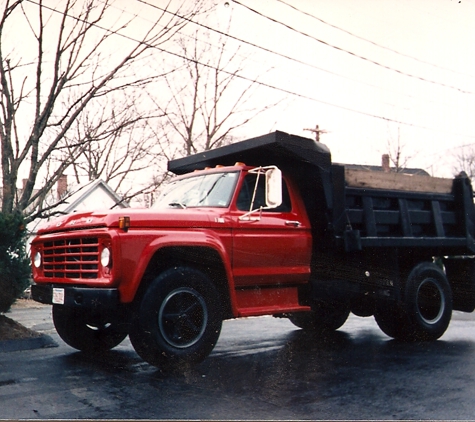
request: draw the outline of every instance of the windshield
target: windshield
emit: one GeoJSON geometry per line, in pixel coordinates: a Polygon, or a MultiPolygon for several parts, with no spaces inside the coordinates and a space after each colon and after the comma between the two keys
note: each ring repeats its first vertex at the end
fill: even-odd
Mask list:
{"type": "Polygon", "coordinates": [[[238,176],[238,172],[227,172],[225,173],[212,173],[199,175],[173,181],[166,187],[153,206],[153,208],[164,208],[175,207],[179,208],[198,207],[228,207],[232,197],[238,176]]]}

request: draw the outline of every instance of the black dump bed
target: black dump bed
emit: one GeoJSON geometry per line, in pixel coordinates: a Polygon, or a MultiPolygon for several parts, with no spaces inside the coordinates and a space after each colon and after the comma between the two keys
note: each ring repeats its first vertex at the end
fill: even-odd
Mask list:
{"type": "Polygon", "coordinates": [[[400,174],[385,175],[381,172],[367,172],[353,173],[343,165],[332,164],[330,151],[325,145],[310,139],[277,131],[263,136],[169,162],[168,170],[176,174],[183,174],[198,169],[220,165],[232,165],[238,161],[253,166],[277,165],[285,172],[290,172],[298,183],[316,236],[324,241],[349,252],[374,247],[425,248],[436,255],[456,254],[460,255],[475,254],[475,213],[471,183],[467,177],[451,179],[438,179],[427,176],[411,176],[400,174]]]}
{"type": "Polygon", "coordinates": [[[419,248],[431,249],[433,256],[446,255],[466,255],[475,253],[474,235],[475,231],[475,213],[471,183],[466,176],[453,179],[440,179],[427,176],[416,176],[393,173],[388,173],[350,172],[340,166],[334,166],[333,170],[335,231],[343,234],[347,242],[346,248],[382,247],[419,248]]]}

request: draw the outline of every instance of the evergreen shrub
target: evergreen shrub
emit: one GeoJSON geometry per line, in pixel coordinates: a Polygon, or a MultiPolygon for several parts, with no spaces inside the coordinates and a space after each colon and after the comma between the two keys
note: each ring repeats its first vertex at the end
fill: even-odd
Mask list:
{"type": "Polygon", "coordinates": [[[8,214],[0,213],[0,313],[7,312],[18,297],[19,298],[30,284],[31,274],[30,260],[26,250],[26,232],[22,215],[19,213],[8,214]]]}

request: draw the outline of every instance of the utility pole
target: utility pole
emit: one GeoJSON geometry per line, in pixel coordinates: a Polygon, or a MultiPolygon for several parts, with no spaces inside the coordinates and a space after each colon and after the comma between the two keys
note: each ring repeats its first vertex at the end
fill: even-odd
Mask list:
{"type": "Polygon", "coordinates": [[[319,124],[318,126],[317,124],[315,128],[307,128],[303,130],[309,131],[315,133],[315,138],[316,142],[320,142],[320,134],[324,134],[329,132],[327,131],[319,128],[319,124]]]}

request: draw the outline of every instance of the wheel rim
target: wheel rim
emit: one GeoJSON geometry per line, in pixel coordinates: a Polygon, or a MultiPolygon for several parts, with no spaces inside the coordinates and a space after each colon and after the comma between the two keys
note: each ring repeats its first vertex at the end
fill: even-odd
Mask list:
{"type": "Polygon", "coordinates": [[[170,292],[160,306],[158,317],[158,321],[160,332],[167,343],[176,348],[186,348],[191,346],[200,340],[206,328],[208,320],[208,314],[206,304],[202,296],[194,289],[183,287],[170,292]]]}
{"type": "Polygon", "coordinates": [[[112,324],[110,323],[106,323],[102,324],[86,324],[86,327],[93,331],[104,331],[110,328],[112,324]]]}
{"type": "Polygon", "coordinates": [[[441,288],[435,280],[429,278],[422,281],[418,288],[416,302],[417,300],[417,309],[420,316],[423,321],[428,324],[435,324],[441,319],[445,310],[445,296],[441,288]]]}

